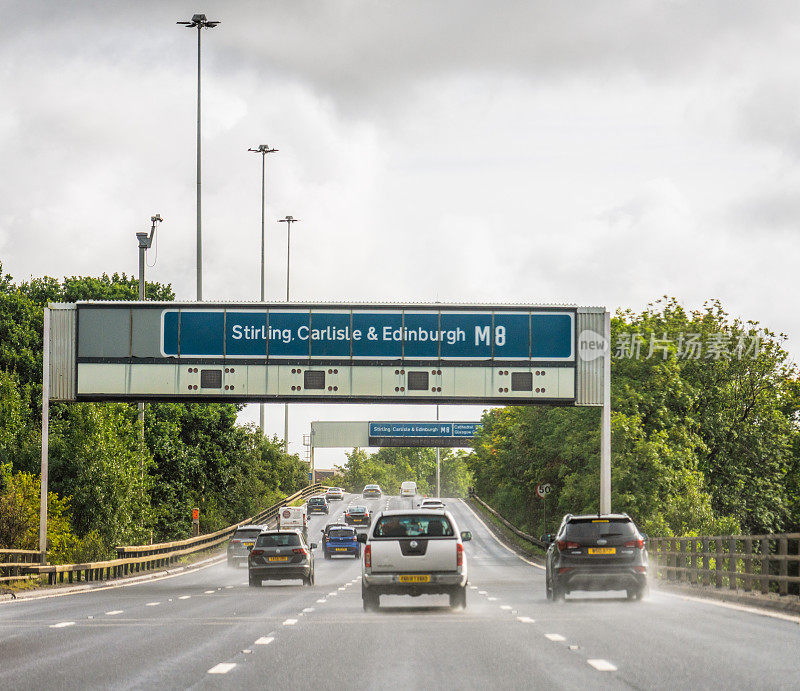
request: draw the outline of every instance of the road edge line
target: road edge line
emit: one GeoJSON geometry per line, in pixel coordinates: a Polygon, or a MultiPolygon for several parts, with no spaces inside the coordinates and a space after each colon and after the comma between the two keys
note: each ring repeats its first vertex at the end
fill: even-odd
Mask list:
{"type": "Polygon", "coordinates": [[[522,556],[499,538],[485,522],[481,518],[464,499],[458,499],[462,503],[484,527],[494,540],[504,548],[522,561],[541,570],[545,570],[545,567],[541,565],[529,560],[522,556]]]}

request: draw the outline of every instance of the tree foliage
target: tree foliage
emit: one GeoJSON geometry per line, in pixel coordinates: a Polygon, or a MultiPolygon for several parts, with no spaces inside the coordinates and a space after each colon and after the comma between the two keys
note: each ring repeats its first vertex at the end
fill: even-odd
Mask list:
{"type": "MultiPolygon", "coordinates": [[[[775,532],[797,525],[800,518],[798,494],[798,420],[799,400],[797,374],[778,336],[756,324],[731,318],[716,300],[701,310],[687,313],[674,299],[666,298],[639,314],[620,310],[612,321],[612,509],[629,512],[647,531],[656,534],[729,533],[741,530],[753,533],[775,532]],[[687,349],[687,337],[693,334],[700,343],[727,343],[727,348],[710,349],[694,358],[687,349]]],[[[531,531],[541,530],[545,506],[534,494],[537,482],[552,483],[549,530],[563,513],[599,510],[599,410],[583,408],[503,408],[487,412],[470,461],[477,491],[531,531]]]]}
{"type": "MultiPolygon", "coordinates": [[[[286,456],[278,439],[266,440],[255,427],[237,425],[238,406],[231,404],[147,404],[143,443],[135,405],[118,403],[72,403],[51,405],[50,446],[50,513],[53,517],[48,532],[51,561],[79,557],[84,560],[109,556],[117,545],[188,537],[191,530],[191,509],[201,508],[201,530],[212,530],[241,520],[306,484],[307,468],[296,456],[286,456]]],[[[43,309],[47,303],[86,300],[137,300],[139,281],[124,274],[66,278],[60,281],[46,276],[17,284],[0,266],[0,463],[5,468],[0,499],[0,546],[36,548],[38,536],[38,478],[40,455],[42,337],[43,309]]],[[[166,301],[174,299],[171,287],[148,282],[146,292],[148,299],[166,301]]]]}

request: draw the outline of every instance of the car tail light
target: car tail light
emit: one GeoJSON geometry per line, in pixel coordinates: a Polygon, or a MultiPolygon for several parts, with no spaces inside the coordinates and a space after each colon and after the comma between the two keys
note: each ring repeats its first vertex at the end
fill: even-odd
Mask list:
{"type": "Polygon", "coordinates": [[[624,543],[624,547],[633,547],[641,549],[645,548],[644,547],[644,541],[641,539],[634,539],[624,543]]]}
{"type": "Polygon", "coordinates": [[[634,571],[638,573],[645,574],[646,574],[647,570],[647,566],[634,566],[634,571]]]}
{"type": "Polygon", "coordinates": [[[562,567],[558,569],[558,574],[563,574],[573,570],[575,569],[572,567],[562,567]]]}
{"type": "Polygon", "coordinates": [[[458,544],[457,542],[457,566],[463,566],[463,554],[464,550],[463,548],[463,544],[459,542],[458,544]]]}
{"type": "Polygon", "coordinates": [[[308,555],[307,551],[303,548],[295,548],[291,551],[295,554],[299,554],[308,555]]]}
{"type": "Polygon", "coordinates": [[[371,568],[371,545],[366,545],[364,549],[364,555],[365,567],[371,568]]]}
{"type": "Polygon", "coordinates": [[[559,551],[563,551],[567,549],[574,549],[580,547],[579,543],[563,540],[559,540],[556,544],[559,551]]]}
{"type": "Polygon", "coordinates": [[[264,551],[259,549],[254,549],[250,551],[251,556],[256,556],[265,554],[264,553],[264,551]]]}

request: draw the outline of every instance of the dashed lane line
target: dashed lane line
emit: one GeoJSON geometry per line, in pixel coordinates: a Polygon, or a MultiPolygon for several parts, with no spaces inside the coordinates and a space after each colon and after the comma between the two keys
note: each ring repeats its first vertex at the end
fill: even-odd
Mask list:
{"type": "Polygon", "coordinates": [[[208,670],[207,674],[226,674],[236,667],[236,663],[220,663],[208,670]]]}
{"type": "Polygon", "coordinates": [[[213,594],[217,591],[213,590],[208,590],[204,591],[204,594],[213,594]]]}
{"type": "Polygon", "coordinates": [[[66,621],[64,622],[60,622],[56,624],[50,625],[50,628],[62,628],[72,626],[76,623],[73,621],[66,621]]]}
{"type": "Polygon", "coordinates": [[[267,645],[271,644],[274,640],[274,637],[269,636],[265,636],[257,639],[254,644],[257,645],[267,645]]]}
{"type": "Polygon", "coordinates": [[[112,610],[104,613],[108,616],[115,616],[120,614],[123,613],[123,610],[112,610]]]}
{"type": "Polygon", "coordinates": [[[478,593],[482,595],[486,595],[487,593],[487,591],[483,590],[479,590],[478,593]]]}
{"type": "Polygon", "coordinates": [[[517,619],[519,622],[529,624],[535,623],[535,620],[529,617],[525,616],[518,616],[517,619]]]}
{"type": "Polygon", "coordinates": [[[555,642],[562,642],[567,639],[562,635],[557,633],[547,633],[543,635],[549,640],[555,642]]]}
{"type": "Polygon", "coordinates": [[[488,597],[487,600],[490,601],[496,601],[499,599],[495,597],[488,597]]]}
{"type": "Polygon", "coordinates": [[[511,610],[512,608],[511,606],[507,605],[501,605],[500,608],[502,610],[511,610]]]}
{"type": "Polygon", "coordinates": [[[303,613],[310,613],[314,611],[314,608],[312,607],[307,607],[302,610],[303,613]]]}
{"type": "Polygon", "coordinates": [[[178,600],[183,600],[190,599],[191,597],[191,595],[182,595],[184,596],[179,596],[178,600]]]}
{"type": "Polygon", "coordinates": [[[283,621],[283,625],[286,626],[292,626],[296,625],[298,620],[294,618],[290,618],[283,621]]]}
{"type": "Polygon", "coordinates": [[[160,602],[150,602],[145,604],[149,607],[156,606],[157,606],[161,604],[160,602]]]}
{"type": "Polygon", "coordinates": [[[316,600],[317,603],[322,604],[326,603],[328,601],[324,598],[321,598],[316,600]]]}
{"type": "Polygon", "coordinates": [[[608,661],[603,659],[588,659],[586,662],[597,670],[607,672],[617,671],[617,667],[608,661]]]}

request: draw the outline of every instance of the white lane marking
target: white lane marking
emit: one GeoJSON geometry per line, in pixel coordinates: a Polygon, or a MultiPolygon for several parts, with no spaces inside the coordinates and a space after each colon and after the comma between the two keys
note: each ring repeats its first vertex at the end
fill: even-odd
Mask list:
{"type": "Polygon", "coordinates": [[[115,616],[120,614],[123,613],[123,610],[112,610],[104,613],[108,616],[115,616]]]}
{"type": "Polygon", "coordinates": [[[169,600],[168,598],[168,602],[172,602],[173,600],[171,597],[169,600]]]}
{"type": "Polygon", "coordinates": [[[511,610],[512,608],[511,606],[505,605],[501,605],[500,608],[502,610],[511,610]]]}
{"type": "Polygon", "coordinates": [[[337,592],[330,592],[329,594],[328,592],[328,597],[336,596],[337,594],[337,592]]]}
{"type": "Polygon", "coordinates": [[[545,567],[523,557],[509,547],[504,543],[491,531],[486,524],[462,498],[461,501],[464,505],[473,515],[480,524],[484,526],[491,537],[506,550],[524,562],[541,570],[545,570],[545,567]]]}
{"type": "Polygon", "coordinates": [[[209,669],[207,673],[212,674],[225,674],[232,670],[232,669],[236,667],[236,663],[220,663],[209,669]]]}
{"type": "Polygon", "coordinates": [[[320,598],[322,599],[317,599],[316,602],[322,604],[326,603],[328,601],[324,598],[320,598]]]}
{"type": "Polygon", "coordinates": [[[579,649],[579,646],[577,645],[571,645],[570,644],[569,649],[574,651],[579,649]]]}
{"type": "Polygon", "coordinates": [[[88,614],[87,619],[93,619],[94,617],[93,615],[89,615],[88,614]]]}
{"type": "Polygon", "coordinates": [[[64,621],[66,622],[61,622],[56,624],[50,625],[50,628],[62,628],[74,625],[76,623],[73,621],[64,621]]]}
{"type": "Polygon", "coordinates": [[[203,592],[205,593],[203,594],[212,594],[216,592],[215,590],[208,590],[203,592]]]}
{"type": "Polygon", "coordinates": [[[296,624],[298,620],[293,618],[288,618],[290,619],[286,619],[283,623],[283,625],[288,626],[292,626],[296,624]]]}
{"type": "Polygon", "coordinates": [[[179,596],[178,600],[184,600],[189,599],[192,597],[189,595],[182,595],[184,596],[179,596]]]}
{"type": "Polygon", "coordinates": [[[555,633],[546,633],[545,636],[548,640],[556,642],[562,642],[566,640],[566,639],[563,635],[555,633]]]}
{"type": "Polygon", "coordinates": [[[157,606],[161,604],[160,602],[150,602],[145,604],[149,607],[156,606],[157,606]]]}
{"type": "Polygon", "coordinates": [[[496,601],[499,599],[495,597],[488,597],[487,600],[490,601],[496,601]]]}
{"type": "Polygon", "coordinates": [[[271,644],[274,640],[274,637],[268,636],[264,636],[266,637],[261,637],[254,642],[255,645],[267,645],[271,644]]]}
{"type": "Polygon", "coordinates": [[[468,587],[473,590],[477,590],[477,586],[471,585],[468,587]]]}
{"type": "Polygon", "coordinates": [[[519,622],[524,623],[530,624],[535,623],[535,620],[529,617],[525,616],[518,616],[517,619],[519,622]]]}
{"type": "Polygon", "coordinates": [[[345,587],[340,587],[339,586],[338,591],[344,591],[345,589],[345,587]]]}
{"type": "Polygon", "coordinates": [[[314,608],[312,607],[308,607],[301,610],[305,613],[309,613],[314,611],[314,608]]]}
{"type": "Polygon", "coordinates": [[[487,591],[483,590],[478,590],[479,594],[484,595],[488,594],[487,593],[487,591]]]}
{"type": "Polygon", "coordinates": [[[231,589],[235,587],[232,585],[228,585],[224,587],[227,589],[231,589]]]}
{"type": "Polygon", "coordinates": [[[587,663],[599,671],[617,671],[617,667],[611,663],[606,660],[602,659],[588,659],[587,663]]]}

